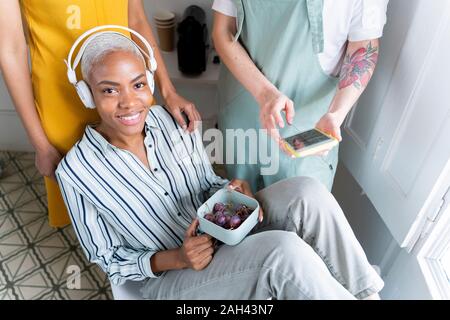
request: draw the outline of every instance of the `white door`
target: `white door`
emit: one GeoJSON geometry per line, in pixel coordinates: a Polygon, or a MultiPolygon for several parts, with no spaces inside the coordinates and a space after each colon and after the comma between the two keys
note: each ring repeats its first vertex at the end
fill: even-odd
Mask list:
{"type": "Polygon", "coordinates": [[[420,233],[423,219],[428,215],[433,219],[435,203],[448,187],[443,185],[443,172],[450,158],[450,18],[450,1],[444,0],[425,1],[415,0],[390,0],[388,12],[388,21],[381,44],[381,57],[373,80],[346,123],[341,151],[341,158],[363,189],[379,213],[396,240],[403,247],[411,248],[420,233]]]}

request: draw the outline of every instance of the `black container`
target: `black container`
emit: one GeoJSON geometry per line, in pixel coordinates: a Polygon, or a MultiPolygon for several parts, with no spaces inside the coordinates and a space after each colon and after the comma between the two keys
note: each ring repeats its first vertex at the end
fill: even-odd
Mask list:
{"type": "Polygon", "coordinates": [[[178,67],[181,72],[190,75],[196,75],[200,74],[206,70],[208,47],[208,32],[206,22],[206,15],[203,9],[197,6],[193,5],[187,8],[184,13],[182,19],[177,28],[178,36],[177,50],[178,52],[178,67]]]}

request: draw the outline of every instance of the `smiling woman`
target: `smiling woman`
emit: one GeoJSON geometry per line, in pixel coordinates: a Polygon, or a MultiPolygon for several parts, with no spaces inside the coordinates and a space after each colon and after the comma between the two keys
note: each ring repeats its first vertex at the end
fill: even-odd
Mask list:
{"type": "Polygon", "coordinates": [[[136,139],[130,139],[133,135],[142,139],[142,133],[149,106],[153,105],[153,97],[149,82],[153,82],[152,75],[147,76],[145,59],[134,43],[124,36],[110,32],[99,35],[92,44],[87,47],[82,59],[82,72],[92,92],[97,110],[102,120],[96,128],[110,143],[121,146],[125,149],[135,150],[132,146],[128,145],[130,141],[136,141],[136,139]]]}
{"type": "MultiPolygon", "coordinates": [[[[144,126],[149,107],[154,103],[153,94],[154,86],[153,71],[148,70],[146,60],[141,51],[132,40],[116,32],[107,31],[92,36],[86,41],[87,45],[84,49],[81,62],[82,74],[87,83],[92,94],[93,102],[102,120],[95,128],[109,143],[135,154],[145,167],[150,168],[150,164],[143,144],[144,136],[144,126]]],[[[152,64],[153,53],[149,53],[149,64],[152,64]]]]}

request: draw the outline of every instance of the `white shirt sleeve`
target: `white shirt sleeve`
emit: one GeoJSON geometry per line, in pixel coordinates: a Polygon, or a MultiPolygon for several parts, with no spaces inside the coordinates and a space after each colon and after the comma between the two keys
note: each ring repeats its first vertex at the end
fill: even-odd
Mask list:
{"type": "Polygon", "coordinates": [[[214,0],[213,6],[212,9],[221,13],[228,16],[235,17],[237,16],[237,9],[235,5],[232,1],[233,0],[214,0]]]}
{"type": "Polygon", "coordinates": [[[374,39],[382,37],[384,26],[386,22],[386,13],[389,0],[355,0],[355,5],[349,31],[348,40],[351,41],[360,41],[374,39]]]}
{"type": "Polygon", "coordinates": [[[121,236],[99,215],[96,207],[88,201],[69,183],[57,172],[57,179],[62,192],[63,198],[72,220],[75,231],[82,247],[89,261],[93,263],[97,263],[108,276],[111,282],[116,285],[123,284],[126,280],[141,281],[150,278],[158,278],[162,273],[154,274],[151,268],[150,259],[157,251],[156,249],[144,248],[135,249],[125,244],[121,236]]]}

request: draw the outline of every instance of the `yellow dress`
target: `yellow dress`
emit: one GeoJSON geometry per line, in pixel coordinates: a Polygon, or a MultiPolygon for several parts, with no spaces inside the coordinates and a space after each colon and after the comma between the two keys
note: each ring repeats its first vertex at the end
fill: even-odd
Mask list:
{"type": "MultiPolygon", "coordinates": [[[[81,137],[87,124],[98,121],[98,113],[94,110],[89,110],[84,107],[79,99],[73,86],[68,82],[66,74],[66,67],[64,62],[73,43],[82,33],[89,29],[99,25],[110,24],[128,26],[128,0],[21,0],[20,2],[23,16],[28,27],[27,38],[29,44],[31,57],[33,90],[36,104],[43,128],[51,144],[55,146],[62,154],[66,154],[70,149],[81,137]]],[[[52,180],[46,178],[45,183],[47,192],[49,219],[50,226],[59,227],[68,224],[70,220],[57,183],[52,180]]]]}

